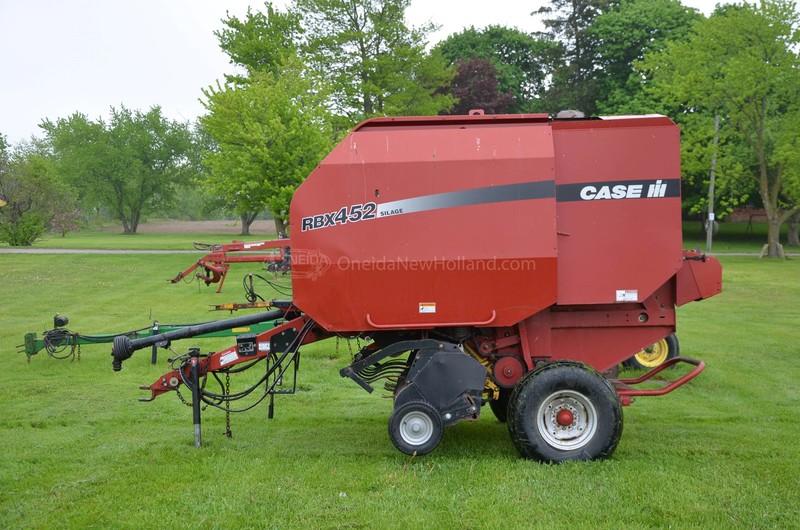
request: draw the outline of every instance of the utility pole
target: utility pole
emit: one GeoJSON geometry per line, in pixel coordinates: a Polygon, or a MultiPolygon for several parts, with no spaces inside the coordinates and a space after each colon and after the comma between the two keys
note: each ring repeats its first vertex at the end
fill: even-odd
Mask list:
{"type": "Polygon", "coordinates": [[[706,222],[706,251],[712,251],[712,242],[715,219],[714,205],[715,199],[715,175],[717,159],[717,154],[719,138],[719,115],[715,113],[713,147],[711,165],[708,198],[708,218],[706,222]]]}

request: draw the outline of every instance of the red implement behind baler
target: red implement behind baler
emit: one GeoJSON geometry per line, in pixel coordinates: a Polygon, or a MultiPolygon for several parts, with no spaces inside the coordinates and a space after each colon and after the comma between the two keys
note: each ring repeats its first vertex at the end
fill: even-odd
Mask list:
{"type": "Polygon", "coordinates": [[[196,272],[196,278],[208,284],[219,283],[217,293],[221,291],[231,263],[258,263],[267,264],[267,270],[284,271],[290,270],[290,256],[288,251],[290,244],[289,239],[279,239],[277,240],[249,242],[235,241],[229,244],[211,244],[195,243],[195,249],[211,252],[171,279],[171,283],[178,283],[194,271],[199,268],[205,273],[196,272]],[[263,250],[273,251],[269,254],[259,254],[254,252],[263,250]],[[228,254],[242,252],[242,254],[232,256],[228,254]]]}
{"type": "MultiPolygon", "coordinates": [[[[629,386],[647,379],[609,380],[599,375],[675,331],[675,306],[720,293],[722,269],[716,259],[681,249],[679,129],[664,116],[554,120],[545,115],[469,116],[371,119],[356,127],[297,189],[290,209],[293,300],[262,318],[284,316],[284,324],[198,362],[194,372],[188,361],[147,388],[153,397],[186,383],[203,402],[203,389],[192,379],[262,357],[274,358],[276,380],[296,356],[299,345],[335,335],[371,339],[340,372],[371,392],[374,381],[384,379],[395,400],[388,430],[395,447],[408,454],[425,454],[437,446],[445,426],[478,418],[486,401],[500,421],[507,421],[512,438],[521,455],[544,461],[595,459],[612,454],[622,429],[621,404],[629,404],[632,396],[667,393],[694,377],[705,367],[700,361],[684,360],[696,368],[663,389],[638,390],[629,386]]],[[[150,342],[121,339],[114,349],[115,364],[150,342]]]]}

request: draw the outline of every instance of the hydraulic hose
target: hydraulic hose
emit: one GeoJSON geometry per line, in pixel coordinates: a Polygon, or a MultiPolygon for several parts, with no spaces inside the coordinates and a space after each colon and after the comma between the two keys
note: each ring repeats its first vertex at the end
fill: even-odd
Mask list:
{"type": "Polygon", "coordinates": [[[112,348],[112,370],[117,371],[121,370],[122,362],[132,356],[133,352],[162,342],[183,339],[214,332],[236,328],[278,319],[284,317],[285,310],[278,309],[276,310],[251,315],[193,325],[176,330],[138,339],[131,339],[127,336],[121,335],[114,337],[112,348]]]}

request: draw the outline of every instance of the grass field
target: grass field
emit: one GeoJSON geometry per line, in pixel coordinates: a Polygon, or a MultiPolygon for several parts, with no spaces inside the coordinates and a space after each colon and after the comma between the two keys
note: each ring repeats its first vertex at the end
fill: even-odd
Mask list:
{"type": "MultiPolygon", "coordinates": [[[[0,374],[4,409],[0,419],[0,528],[342,528],[652,528],[796,528],[800,519],[799,380],[800,376],[800,260],[762,261],[749,257],[724,257],[724,292],[720,296],[678,309],[682,354],[706,359],[708,369],[688,386],[662,398],[641,398],[624,412],[626,424],[619,448],[609,461],[545,466],[518,458],[505,428],[486,410],[479,422],[448,427],[441,445],[427,457],[409,458],[394,449],[385,430],[392,403],[339,377],[337,370],[349,362],[348,348],[329,341],[303,348],[298,395],[278,398],[275,420],[267,420],[266,405],[232,417],[233,438],[224,437],[224,414],[210,409],[203,416],[204,448],[194,449],[190,410],[171,393],[150,403],[139,403],[139,385],[151,383],[167,370],[164,351],[157,366],[149,365],[149,351],[137,352],[120,373],[112,373],[108,345],[83,346],[80,361],[57,361],[40,352],[27,363],[25,355],[14,351],[25,332],[50,328],[54,312],[69,315],[70,329],[84,333],[119,332],[148,325],[155,319],[163,323],[197,322],[226,316],[206,311],[210,304],[242,299],[236,280],[247,267],[236,266],[222,296],[204,286],[167,283],[194,258],[185,255],[0,255],[2,286],[0,344],[4,367],[0,374]]],[[[190,340],[174,344],[179,353],[195,344],[207,351],[229,345],[230,339],[190,340]]]]}
{"type": "MultiPolygon", "coordinates": [[[[749,252],[760,252],[767,239],[767,224],[763,222],[727,222],[719,224],[719,232],[713,236],[712,245],[712,253],[749,252]]],[[[702,229],[701,223],[696,221],[683,222],[684,247],[693,249],[697,247],[706,252],[706,236],[702,229]]],[[[787,225],[783,224],[781,232],[780,241],[785,245],[787,240],[787,225]]],[[[789,247],[785,247],[786,252],[798,252],[800,249],[789,247]]]]}

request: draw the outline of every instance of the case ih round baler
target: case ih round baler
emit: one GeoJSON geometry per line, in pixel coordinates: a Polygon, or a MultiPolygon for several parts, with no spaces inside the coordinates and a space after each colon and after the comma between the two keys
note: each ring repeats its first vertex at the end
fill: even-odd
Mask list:
{"type": "Polygon", "coordinates": [[[721,267],[716,259],[681,249],[679,128],[666,117],[657,116],[556,120],[544,115],[473,115],[468,116],[371,119],[356,127],[311,174],[295,193],[290,211],[293,300],[278,302],[274,311],[216,322],[144,339],[118,338],[113,349],[115,369],[136,350],[156,343],[273,319],[277,327],[255,336],[240,336],[232,347],[202,357],[196,349],[181,358],[180,365],[148,387],[152,398],[185,385],[192,390],[198,445],[200,403],[226,407],[243,393],[226,392],[218,374],[232,374],[263,359],[267,364],[262,397],[293,391],[278,386],[292,366],[295,374],[301,345],[335,336],[363,339],[366,343],[340,372],[370,392],[380,379],[395,399],[388,430],[395,447],[408,454],[425,454],[437,446],[447,425],[478,419],[485,402],[508,427],[514,444],[523,456],[544,461],[595,459],[611,455],[622,431],[621,405],[629,405],[633,396],[666,394],[696,376],[705,367],[701,361],[678,357],[636,379],[608,379],[602,376],[639,350],[675,332],[675,306],[716,295],[721,289],[721,267]],[[641,389],[636,385],[678,362],[694,365],[690,372],[659,388],[641,389]],[[211,394],[200,381],[210,374],[220,382],[221,392],[211,394]]]}

